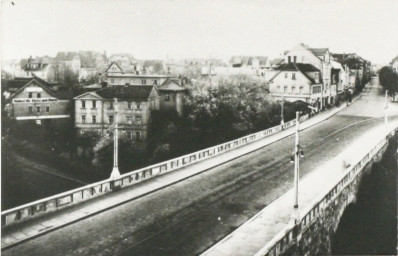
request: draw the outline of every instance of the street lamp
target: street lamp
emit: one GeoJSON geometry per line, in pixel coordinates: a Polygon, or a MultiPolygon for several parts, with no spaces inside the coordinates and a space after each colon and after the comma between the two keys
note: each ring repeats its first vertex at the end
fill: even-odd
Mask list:
{"type": "Polygon", "coordinates": [[[299,172],[299,159],[300,157],[304,157],[304,152],[299,144],[299,113],[297,110],[296,115],[296,130],[295,143],[295,147],[293,153],[290,160],[295,163],[294,170],[294,209],[298,210],[298,192],[299,172]]]}
{"type": "Polygon", "coordinates": [[[281,105],[281,124],[283,130],[284,120],[284,96],[282,96],[281,105]]]}
{"type": "Polygon", "coordinates": [[[385,115],[384,120],[386,128],[388,124],[388,118],[387,114],[388,108],[388,90],[386,90],[385,93],[385,106],[384,110],[385,114],[384,112],[385,115]]]}
{"type": "Polygon", "coordinates": [[[114,99],[115,104],[114,105],[115,115],[114,134],[114,156],[113,154],[114,162],[112,172],[110,178],[110,179],[114,179],[119,177],[120,176],[120,172],[118,166],[118,111],[117,98],[114,99]]]}

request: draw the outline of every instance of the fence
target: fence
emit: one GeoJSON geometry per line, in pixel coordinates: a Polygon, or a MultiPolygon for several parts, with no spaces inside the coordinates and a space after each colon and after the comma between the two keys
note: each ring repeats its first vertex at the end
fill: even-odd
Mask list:
{"type": "Polygon", "coordinates": [[[379,151],[387,142],[389,138],[395,134],[398,130],[397,128],[390,132],[379,142],[355,165],[351,167],[342,174],[337,184],[314,200],[312,204],[303,211],[303,215],[297,223],[298,224],[290,223],[282,230],[269,242],[259,251],[254,256],[272,256],[281,255],[288,248],[290,243],[297,238],[300,233],[301,233],[319,218],[321,212],[332,202],[338,197],[345,187],[349,185],[357,176],[366,165],[379,151]]]}
{"type": "MultiPolygon", "coordinates": [[[[31,218],[35,217],[59,210],[64,208],[108,193],[112,191],[116,188],[121,188],[133,185],[156,176],[176,170],[227,152],[239,147],[246,145],[264,138],[281,131],[282,127],[279,125],[274,127],[255,133],[221,144],[192,153],[127,173],[113,180],[106,180],[95,183],[39,200],[2,212],[1,216],[2,220],[2,227],[27,220],[31,218]]],[[[283,130],[295,125],[297,120],[292,120],[283,124],[283,130]]],[[[299,118],[300,122],[308,119],[310,115],[305,115],[299,118]]]]}

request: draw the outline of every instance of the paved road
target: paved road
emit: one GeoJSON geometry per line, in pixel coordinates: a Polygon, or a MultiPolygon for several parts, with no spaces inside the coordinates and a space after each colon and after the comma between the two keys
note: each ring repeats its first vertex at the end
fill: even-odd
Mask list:
{"type": "MultiPolygon", "coordinates": [[[[162,190],[95,216],[50,233],[2,252],[5,255],[146,255],[194,255],[200,253],[222,238],[292,187],[293,175],[293,167],[289,161],[295,139],[291,136],[259,150],[162,190]]],[[[383,99],[380,88],[375,82],[373,87],[366,90],[361,99],[327,121],[301,132],[301,143],[305,150],[306,156],[301,162],[302,175],[306,175],[317,166],[334,157],[368,129],[383,122],[383,99]]],[[[398,114],[398,108],[390,108],[390,113],[398,114]]]]}

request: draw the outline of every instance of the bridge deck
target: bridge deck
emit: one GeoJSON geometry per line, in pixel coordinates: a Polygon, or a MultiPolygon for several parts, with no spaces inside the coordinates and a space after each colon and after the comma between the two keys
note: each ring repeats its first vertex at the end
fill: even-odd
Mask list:
{"type": "MultiPolygon", "coordinates": [[[[189,255],[201,253],[250,218],[267,205],[290,189],[292,184],[292,165],[288,163],[294,142],[294,136],[289,136],[274,142],[272,146],[264,147],[256,151],[201,173],[183,181],[117,207],[23,243],[17,246],[2,251],[2,255],[115,255],[189,255]]],[[[317,167],[332,159],[370,128],[383,122],[383,94],[377,94],[378,102],[369,104],[365,101],[375,98],[366,96],[367,92],[377,91],[381,89],[377,86],[365,91],[359,100],[348,108],[331,118],[302,132],[300,140],[306,151],[306,156],[302,162],[302,173],[304,177],[312,172],[317,167]],[[351,114],[345,114],[351,107],[357,107],[361,111],[351,114]],[[369,118],[369,112],[377,119],[369,118]]],[[[129,189],[142,189],[150,183],[146,182],[92,201],[98,207],[102,207],[104,199],[127,193],[132,193],[125,198],[131,199],[134,195],[129,189]]],[[[159,184],[178,175],[179,171],[155,178],[159,184]]],[[[303,123],[304,128],[322,117],[326,118],[331,112],[326,112],[303,123]]],[[[202,164],[199,163],[181,171],[197,170],[202,164]]],[[[78,204],[74,208],[76,212],[87,204],[78,204]]],[[[252,149],[258,143],[252,143],[246,150],[252,149]]],[[[270,141],[271,136],[261,142],[270,141]]],[[[293,133],[293,129],[284,133],[293,133]]],[[[228,157],[225,153],[221,158],[228,157]]],[[[15,232],[21,231],[15,228],[15,232]]],[[[210,160],[215,162],[216,158],[210,160]]],[[[283,137],[281,133],[277,135],[283,137]]]]}
{"type": "MultiPolygon", "coordinates": [[[[206,160],[154,178],[135,185],[107,195],[87,201],[71,207],[17,225],[8,227],[2,231],[1,244],[2,248],[6,248],[49,232],[83,219],[94,215],[143,196],[200,173],[221,164],[251,152],[294,134],[296,128],[292,127],[253,143],[233,150],[206,160]]],[[[345,108],[343,104],[341,107],[326,111],[300,124],[300,129],[305,129],[323,121],[345,108]]]]}
{"type": "MultiPolygon", "coordinates": [[[[293,222],[294,218],[306,214],[308,208],[323,194],[331,190],[340,181],[341,175],[344,173],[343,162],[347,163],[348,158],[351,166],[358,162],[383,138],[386,133],[385,127],[381,124],[364,135],[347,149],[327,163],[320,167],[300,181],[299,190],[299,209],[298,211],[293,208],[294,196],[293,188],[269,205],[240,227],[201,255],[208,256],[239,255],[243,256],[248,255],[254,255],[258,252],[279,233],[286,227],[293,222]]],[[[398,121],[394,125],[390,125],[390,129],[398,126],[398,121]]]]}

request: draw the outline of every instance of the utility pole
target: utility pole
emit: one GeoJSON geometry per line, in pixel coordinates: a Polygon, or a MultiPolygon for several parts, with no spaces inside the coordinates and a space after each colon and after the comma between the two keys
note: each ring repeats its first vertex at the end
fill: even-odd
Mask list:
{"type": "Polygon", "coordinates": [[[298,209],[298,192],[299,172],[299,151],[300,153],[299,144],[299,113],[297,110],[296,115],[296,135],[295,140],[294,159],[294,164],[295,162],[294,171],[294,191],[295,195],[294,202],[294,208],[297,209],[298,209]]]}
{"type": "Polygon", "coordinates": [[[114,162],[112,172],[110,178],[111,179],[119,178],[120,174],[118,166],[118,103],[117,98],[115,98],[114,101],[115,118],[114,121],[114,156],[113,154],[114,162]]]}
{"type": "Polygon", "coordinates": [[[384,108],[385,115],[384,121],[385,123],[386,128],[388,124],[388,118],[387,114],[388,108],[388,90],[386,90],[385,93],[385,110],[384,108]]]}
{"type": "Polygon", "coordinates": [[[284,120],[284,95],[282,96],[281,109],[281,124],[283,130],[284,120]]]}

